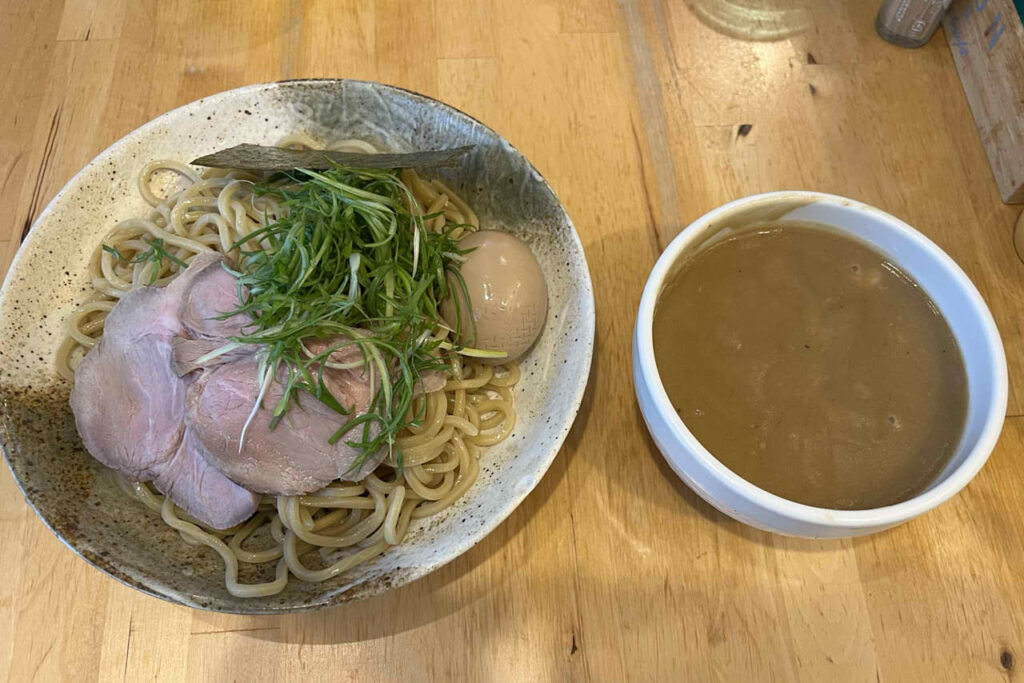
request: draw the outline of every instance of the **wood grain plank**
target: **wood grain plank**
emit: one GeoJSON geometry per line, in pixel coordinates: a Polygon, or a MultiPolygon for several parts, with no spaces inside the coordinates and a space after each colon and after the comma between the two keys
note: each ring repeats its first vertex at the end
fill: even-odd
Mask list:
{"type": "Polygon", "coordinates": [[[42,19],[48,16],[61,16],[62,2],[55,1],[47,3],[28,3],[9,8],[0,24],[0,45],[4,46],[9,59],[0,70],[8,104],[0,110],[0,157],[4,172],[0,179],[0,203],[15,210],[4,211],[0,217],[0,238],[19,243],[28,218],[28,207],[21,207],[19,201],[23,189],[36,174],[38,164],[33,165],[29,156],[32,149],[30,145],[42,104],[45,90],[39,88],[37,83],[44,82],[50,69],[56,43],[57,25],[42,19]]]}
{"type": "Polygon", "coordinates": [[[135,592],[121,594],[129,610],[128,633],[124,639],[125,647],[123,679],[129,681],[141,680],[174,681],[186,680],[188,661],[182,654],[186,652],[191,636],[192,610],[177,606],[166,605],[154,598],[135,592]]]}
{"type": "Polygon", "coordinates": [[[79,40],[83,41],[110,40],[119,38],[126,4],[124,0],[66,0],[60,19],[57,40],[79,40]]]}
{"type": "Polygon", "coordinates": [[[434,0],[434,12],[437,19],[437,56],[442,59],[488,58],[496,56],[499,31],[495,21],[495,0],[434,0]]]}
{"type": "MultiPolygon", "coordinates": [[[[10,661],[11,681],[72,676],[76,670],[93,671],[97,668],[102,632],[97,626],[101,621],[108,587],[107,581],[77,557],[68,557],[66,550],[36,518],[32,517],[24,526],[14,547],[21,546],[24,557],[38,569],[21,573],[12,607],[17,611],[18,623],[10,640],[15,654],[10,661]],[[43,618],[20,620],[23,614],[47,615],[43,618]]],[[[112,70],[114,57],[102,42],[73,41],[56,43],[45,82],[50,83],[39,101],[39,116],[25,157],[27,166],[36,170],[23,181],[17,212],[28,223],[37,216],[52,195],[104,145],[96,140],[96,122],[105,105],[105,82],[112,70]]],[[[20,233],[14,243],[21,243],[20,233]]]]}
{"type": "Polygon", "coordinates": [[[5,472],[0,478],[0,536],[3,540],[4,551],[0,556],[0,671],[8,671],[14,652],[15,635],[19,629],[20,616],[17,607],[20,596],[20,587],[22,575],[26,568],[24,553],[25,528],[28,523],[35,522],[29,517],[32,513],[26,504],[19,489],[10,475],[5,472]]]}
{"type": "Polygon", "coordinates": [[[618,31],[617,9],[615,2],[608,0],[579,0],[575,2],[564,2],[558,4],[561,31],[565,33],[613,33],[618,31]]]}
{"type": "Polygon", "coordinates": [[[504,113],[502,134],[522,151],[546,177],[560,174],[560,166],[566,165],[553,144],[572,132],[551,125],[552,111],[566,116],[563,104],[567,86],[562,75],[564,57],[562,51],[557,7],[539,0],[526,0],[516,4],[498,3],[495,22],[502,27],[498,42],[498,52],[501,65],[502,90],[500,104],[504,113]]]}
{"type": "Polygon", "coordinates": [[[806,681],[825,681],[840,671],[845,680],[870,680],[875,677],[879,667],[874,650],[871,614],[851,541],[819,541],[774,537],[772,541],[778,594],[781,598],[793,655],[794,676],[806,681]],[[842,630],[834,628],[835,623],[843,623],[842,630]]]}
{"type": "MultiPolygon", "coordinates": [[[[282,72],[282,77],[342,77],[371,80],[378,78],[377,51],[377,23],[378,9],[375,3],[353,0],[348,2],[330,3],[314,3],[310,6],[294,8],[295,14],[289,14],[287,26],[298,26],[302,29],[289,29],[290,33],[301,34],[298,44],[299,50],[291,73],[282,72]]],[[[430,39],[417,36],[416,41],[430,39]]]]}
{"type": "Polygon", "coordinates": [[[1018,540],[1024,535],[1024,522],[1017,513],[1024,499],[1018,487],[1004,484],[1020,479],[1024,465],[1018,455],[1024,444],[1024,420],[1015,417],[1007,422],[1002,438],[988,465],[970,486],[956,498],[922,518],[897,529],[855,542],[858,562],[872,616],[875,648],[883,671],[895,681],[911,677],[969,680],[1006,680],[1003,651],[1018,655],[1024,647],[1024,599],[1019,568],[1024,560],[1024,548],[1018,540]]]}
{"type": "Polygon", "coordinates": [[[337,610],[283,617],[247,617],[191,612],[137,593],[112,581],[68,552],[27,509],[8,473],[0,474],[0,667],[8,680],[554,680],[1014,680],[1024,653],[1024,470],[1024,418],[1011,418],[989,465],[961,495],[919,520],[864,540],[817,542],[774,537],[736,523],[706,505],[672,473],[646,434],[630,388],[630,329],[645,277],[665,242],[703,212],[738,196],[781,188],[809,188],[853,196],[893,212],[930,236],[964,267],[992,308],[1006,345],[1011,377],[1010,414],[1024,414],[1024,322],[1024,267],[1012,252],[1013,210],[1002,205],[946,46],[938,40],[915,52],[884,45],[872,32],[874,6],[837,0],[735,0],[734,7],[781,12],[794,30],[778,42],[736,38],[751,26],[714,24],[712,1],[469,2],[254,0],[242,13],[235,2],[72,0],[32,4],[1,0],[0,42],[9,58],[0,69],[7,104],[0,112],[0,202],[0,268],[14,255],[25,224],[78,168],[113,140],[172,107],[219,90],[278,78],[332,76],[378,79],[438,96],[498,129],[548,177],[576,224],[593,274],[598,314],[596,355],[587,397],[565,447],[538,488],[505,523],[465,555],[414,584],[337,610]]]}
{"type": "Polygon", "coordinates": [[[476,58],[443,59],[439,61],[439,97],[444,101],[476,118],[491,127],[500,126],[502,121],[508,117],[509,109],[502,106],[503,86],[500,61],[495,57],[476,58]]]}
{"type": "Polygon", "coordinates": [[[119,584],[110,586],[102,621],[96,629],[101,635],[101,643],[98,654],[99,659],[95,671],[81,672],[83,676],[91,673],[96,680],[103,681],[126,680],[127,667],[132,647],[131,643],[134,633],[133,614],[137,601],[131,589],[119,584]]]}
{"type": "Polygon", "coordinates": [[[433,10],[432,3],[422,2],[409,3],[398,0],[375,0],[375,16],[387,18],[375,22],[376,32],[375,50],[377,61],[377,77],[383,82],[403,87],[426,94],[436,93],[438,81],[438,19],[433,10]]]}
{"type": "MultiPolygon", "coordinates": [[[[40,21],[40,17],[60,15],[64,4],[59,1],[7,7],[0,25],[0,41],[8,58],[0,69],[0,83],[5,91],[6,103],[0,110],[0,203],[9,209],[0,213],[0,262],[5,271],[19,245],[27,210],[20,206],[19,198],[28,176],[32,137],[42,103],[42,95],[33,84],[44,80],[50,68],[57,28],[52,22],[40,21]]],[[[24,539],[30,511],[9,473],[4,471],[0,488],[0,536],[4,550],[0,555],[0,672],[9,672],[21,619],[19,610],[21,577],[26,571],[24,539]]]]}
{"type": "Polygon", "coordinates": [[[81,672],[90,676],[98,667],[103,617],[109,581],[79,558],[70,554],[37,519],[31,519],[25,526],[20,544],[22,551],[21,557],[27,569],[22,572],[14,605],[17,619],[13,635],[11,656],[5,667],[9,681],[49,680],[64,680],[81,672]]]}
{"type": "Polygon", "coordinates": [[[994,0],[990,2],[955,2],[943,22],[954,59],[996,182],[1004,201],[1017,204],[1024,203],[1024,152],[1021,147],[1024,136],[1024,25],[1013,0],[994,0]]]}

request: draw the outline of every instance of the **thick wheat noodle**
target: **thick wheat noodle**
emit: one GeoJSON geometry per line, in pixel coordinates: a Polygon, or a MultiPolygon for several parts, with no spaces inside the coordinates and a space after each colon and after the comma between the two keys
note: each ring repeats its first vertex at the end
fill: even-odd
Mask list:
{"type": "Polygon", "coordinates": [[[274,546],[268,549],[260,551],[250,551],[242,548],[242,543],[252,535],[258,529],[266,524],[268,517],[265,513],[257,513],[236,532],[231,538],[228,545],[229,549],[235,554],[239,561],[254,564],[270,562],[280,559],[283,553],[281,546],[274,546]]]}
{"type": "MultiPolygon", "coordinates": [[[[455,482],[455,476],[452,470],[445,472],[439,485],[432,487],[426,483],[433,478],[432,474],[424,471],[421,465],[408,470],[405,483],[416,495],[425,500],[431,501],[443,498],[451,489],[455,482]]],[[[455,465],[458,462],[456,458],[455,465]]]]}
{"type": "Polygon", "coordinates": [[[87,348],[94,346],[98,341],[98,337],[93,335],[97,332],[102,332],[104,321],[107,313],[114,308],[115,302],[111,301],[95,301],[81,306],[73,313],[69,326],[70,336],[79,344],[87,348]],[[101,314],[83,322],[85,318],[96,313],[101,314]]]}
{"type": "MultiPolygon", "coordinates": [[[[449,443],[446,447],[445,453],[448,459],[440,456],[426,464],[417,466],[412,470],[425,475],[430,475],[445,474],[455,470],[458,466],[458,459],[449,443]]],[[[420,477],[420,481],[424,481],[424,477],[420,477]]]]}
{"type": "Polygon", "coordinates": [[[225,564],[225,583],[229,592],[237,597],[261,597],[281,592],[287,584],[289,567],[284,559],[280,560],[277,565],[274,580],[266,583],[248,584],[241,584],[238,580],[239,560],[233,551],[222,540],[197,526],[178,517],[176,507],[169,499],[164,499],[161,514],[163,521],[186,537],[212,548],[220,555],[225,564]]]}
{"type": "Polygon", "coordinates": [[[478,389],[488,384],[493,376],[493,368],[486,366],[482,366],[480,371],[470,378],[466,378],[457,380],[453,379],[449,379],[444,387],[446,391],[452,391],[458,389],[478,389]]]}
{"type": "MultiPolygon", "coordinates": [[[[519,379],[518,366],[490,368],[475,360],[448,353],[449,379],[442,390],[416,399],[406,419],[423,418],[399,435],[403,464],[401,475],[396,462],[386,461],[361,483],[337,482],[307,496],[265,496],[254,517],[227,531],[204,528],[148,484],[117,479],[126,493],[157,514],[189,544],[213,549],[225,562],[225,587],[237,597],[266,597],[284,591],[291,576],[303,581],[322,582],[372,559],[404,540],[412,520],[436,514],[451,506],[477,480],[479,447],[499,442],[511,432],[516,418],[510,389],[519,379]]],[[[156,161],[146,165],[139,177],[139,191],[151,208],[148,215],[120,222],[104,240],[127,260],[151,248],[146,239],[159,239],[170,253],[185,263],[201,251],[226,252],[239,240],[282,215],[283,208],[269,196],[256,197],[252,190],[256,175],[228,169],[209,169],[200,173],[177,161],[156,161]],[[157,175],[177,174],[186,186],[163,198],[153,190],[157,175]]],[[[89,263],[94,292],[67,319],[67,334],[58,352],[57,371],[71,381],[81,356],[100,340],[105,317],[123,295],[143,285],[166,286],[182,269],[165,258],[159,266],[150,261],[127,263],[99,249],[89,263]]],[[[411,209],[423,215],[438,214],[427,226],[432,230],[451,230],[454,236],[479,227],[475,213],[451,190],[439,181],[425,181],[411,168],[400,175],[417,201],[411,209]]],[[[318,142],[303,133],[280,139],[279,146],[316,147],[318,142]]],[[[377,151],[365,141],[347,140],[328,148],[368,153],[377,151]]]]}
{"type": "Polygon", "coordinates": [[[431,182],[439,193],[447,196],[450,202],[457,210],[454,214],[458,216],[460,223],[478,226],[479,222],[476,214],[457,194],[441,181],[436,179],[431,182]]]}

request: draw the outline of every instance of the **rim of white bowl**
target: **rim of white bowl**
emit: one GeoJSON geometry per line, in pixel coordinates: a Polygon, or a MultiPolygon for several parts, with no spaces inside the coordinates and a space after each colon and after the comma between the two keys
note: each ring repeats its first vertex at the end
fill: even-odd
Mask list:
{"type": "Polygon", "coordinates": [[[648,384],[655,407],[670,428],[674,437],[685,445],[717,478],[734,492],[770,512],[795,521],[838,528],[860,528],[871,526],[896,524],[913,518],[941,504],[963,489],[984,465],[995,446],[1002,429],[1008,398],[1008,372],[1002,341],[990,311],[974,284],[950,256],[924,235],[903,221],[879,209],[855,200],[836,195],[810,191],[779,191],[752,195],[734,200],[708,212],[690,224],[676,236],[659,257],[646,282],[637,315],[637,354],[643,379],[648,384]],[[654,355],[652,330],[654,309],[665,280],[682,250],[705,235],[704,231],[718,219],[752,205],[789,202],[833,204],[868,214],[910,238],[944,271],[951,285],[961,290],[983,324],[984,347],[992,377],[991,408],[985,418],[982,430],[962,463],[941,481],[909,500],[892,505],[862,510],[841,510],[801,504],[771,493],[740,477],[711,454],[689,430],[672,406],[658,371],[654,355]]]}

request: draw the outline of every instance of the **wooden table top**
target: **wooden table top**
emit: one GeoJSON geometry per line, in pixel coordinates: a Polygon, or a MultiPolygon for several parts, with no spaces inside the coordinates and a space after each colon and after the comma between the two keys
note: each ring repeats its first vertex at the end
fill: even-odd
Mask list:
{"type": "Polygon", "coordinates": [[[180,608],[130,590],[90,567],[52,536],[23,501],[6,468],[0,474],[0,674],[9,680],[306,679],[623,680],[1017,680],[1024,665],[1024,365],[1024,267],[1012,250],[1012,227],[1019,210],[1001,203],[942,33],[917,52],[888,46],[873,33],[875,2],[772,0],[588,0],[558,4],[550,0],[217,1],[181,0],[2,0],[0,91],[0,259],[6,268],[32,220],[72,174],[113,141],[170,108],[224,89],[282,78],[326,76],[380,80],[438,97],[483,120],[520,148],[551,182],[578,227],[592,270],[598,310],[596,352],[589,390],[575,427],[548,475],[510,518],[466,555],[415,583],[367,601],[317,613],[283,617],[224,616],[180,608]],[[991,307],[1004,338],[1011,376],[1008,421],[993,458],[968,489],[942,507],[895,530],[856,540],[806,542],[745,528],[705,504],[672,474],[646,434],[632,393],[629,338],[643,283],[661,248],[688,222],[729,199],[775,189],[812,189],[855,197],[898,215],[930,236],[968,272],[991,307]]]}

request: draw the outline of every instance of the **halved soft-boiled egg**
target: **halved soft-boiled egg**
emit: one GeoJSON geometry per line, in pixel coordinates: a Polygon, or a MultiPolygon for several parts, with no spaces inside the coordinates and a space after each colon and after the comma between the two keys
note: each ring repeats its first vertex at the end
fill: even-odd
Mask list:
{"type": "Polygon", "coordinates": [[[481,359],[486,363],[498,364],[517,360],[525,354],[537,339],[543,327],[547,312],[547,288],[540,265],[524,242],[508,233],[484,229],[459,239],[459,249],[469,250],[460,269],[466,291],[452,281],[453,295],[442,303],[441,312],[446,323],[453,329],[459,331],[458,342],[472,348],[506,353],[505,357],[481,359]]]}

